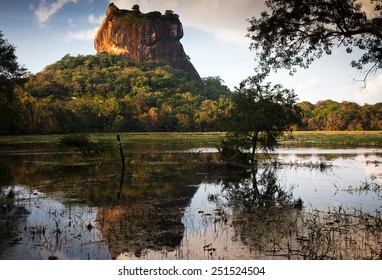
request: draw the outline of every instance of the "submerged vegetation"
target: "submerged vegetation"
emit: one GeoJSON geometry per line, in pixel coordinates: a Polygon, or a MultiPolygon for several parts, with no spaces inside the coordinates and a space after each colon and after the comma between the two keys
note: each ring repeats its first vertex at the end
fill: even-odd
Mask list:
{"type": "Polygon", "coordinates": [[[285,210],[280,210],[262,211],[251,214],[246,214],[242,213],[234,217],[237,228],[243,241],[254,249],[264,253],[265,258],[280,259],[330,260],[339,260],[382,259],[382,249],[381,245],[382,237],[382,219],[381,214],[371,215],[358,210],[347,210],[341,207],[324,211],[314,210],[299,212],[293,209],[285,210]]]}
{"type": "MultiPolygon", "coordinates": [[[[344,206],[316,209],[310,205],[310,196],[296,195],[296,190],[303,190],[314,195],[309,182],[302,180],[301,185],[285,183],[285,172],[303,172],[296,177],[303,177],[307,174],[323,174],[326,182],[329,175],[335,176],[342,159],[338,158],[333,162],[331,157],[309,157],[303,156],[287,161],[269,154],[259,158],[257,169],[245,168],[230,168],[213,164],[217,154],[191,152],[189,147],[206,147],[205,143],[218,143],[224,135],[219,133],[138,133],[120,135],[128,158],[131,162],[122,173],[118,154],[89,157],[73,151],[89,144],[107,141],[116,149],[115,134],[96,134],[40,136],[35,138],[42,143],[32,142],[32,138],[15,137],[12,142],[2,142],[2,165],[7,162],[2,185],[1,205],[14,205],[1,208],[1,223],[11,223],[3,228],[1,245],[15,255],[2,255],[1,258],[27,256],[31,258],[81,258],[180,259],[226,259],[230,258],[275,259],[381,259],[381,217],[379,211],[367,211],[349,209],[344,206]],[[20,213],[19,219],[7,219],[13,213],[20,213]],[[20,152],[10,147],[24,147],[20,152]],[[18,250],[24,250],[26,255],[21,255],[18,250]]],[[[374,178],[362,183],[348,185],[336,182],[339,196],[356,194],[380,197],[380,174],[375,172],[374,178]]],[[[370,168],[380,163],[377,148],[367,159],[370,168]]],[[[335,189],[329,180],[330,196],[334,195],[335,189]]]]}
{"type": "MultiPolygon", "coordinates": [[[[382,259],[382,219],[381,212],[370,213],[364,212],[360,209],[348,209],[342,206],[331,207],[326,211],[303,207],[302,199],[293,200],[293,189],[288,191],[281,186],[273,169],[268,166],[258,174],[248,173],[250,177],[242,176],[238,177],[239,182],[228,179],[223,180],[223,194],[232,208],[232,215],[225,215],[225,219],[234,227],[236,233],[244,243],[251,247],[254,252],[258,252],[260,258],[283,259],[307,259],[311,260],[324,259],[382,259]]],[[[379,193],[380,187],[368,188],[369,191],[379,193]]],[[[363,191],[365,183],[357,188],[363,191]]],[[[219,195],[214,201],[219,201],[219,195]]]]}
{"type": "Polygon", "coordinates": [[[4,258],[6,249],[8,249],[9,245],[15,244],[21,241],[19,234],[20,228],[20,223],[25,220],[26,216],[30,213],[24,206],[20,204],[17,198],[17,191],[13,188],[1,188],[0,191],[0,258],[4,258]]]}
{"type": "Polygon", "coordinates": [[[305,214],[302,218],[300,222],[305,225],[300,231],[296,233],[296,240],[300,248],[299,254],[305,259],[382,259],[382,249],[381,245],[382,237],[382,218],[380,212],[373,215],[365,213],[359,210],[350,211],[340,207],[325,212],[321,211],[312,211],[305,214]]]}
{"type": "Polygon", "coordinates": [[[109,141],[101,140],[96,142],[91,140],[89,134],[71,134],[62,136],[59,140],[61,146],[66,147],[79,149],[83,154],[84,156],[99,155],[113,154],[116,150],[114,145],[109,141]]]}

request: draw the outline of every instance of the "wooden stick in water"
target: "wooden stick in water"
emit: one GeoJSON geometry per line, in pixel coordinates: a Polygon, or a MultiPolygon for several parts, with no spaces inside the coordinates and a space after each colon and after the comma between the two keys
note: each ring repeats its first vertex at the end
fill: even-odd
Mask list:
{"type": "Polygon", "coordinates": [[[118,132],[117,137],[118,145],[120,153],[121,161],[122,162],[122,166],[125,167],[125,160],[124,156],[121,142],[120,138],[120,134],[118,132]]]}

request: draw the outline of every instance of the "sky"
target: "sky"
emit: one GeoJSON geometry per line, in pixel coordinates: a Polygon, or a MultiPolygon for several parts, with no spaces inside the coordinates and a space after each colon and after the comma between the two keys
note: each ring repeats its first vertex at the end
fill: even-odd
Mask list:
{"type": "MultiPolygon", "coordinates": [[[[96,31],[105,15],[108,6],[111,1],[121,9],[131,9],[134,4],[139,4],[141,12],[159,11],[164,14],[166,10],[171,10],[178,14],[184,30],[184,37],[180,40],[186,53],[201,77],[219,76],[232,91],[239,86],[241,81],[254,74],[256,52],[249,50],[250,40],[246,36],[249,25],[247,20],[258,15],[265,9],[264,0],[107,0],[15,0],[0,2],[0,29],[8,42],[15,46],[18,62],[32,73],[42,71],[46,66],[59,60],[67,54],[74,55],[96,54],[93,42],[96,31]]],[[[295,75],[291,76],[284,70],[269,75],[269,81],[295,91],[299,101],[308,101],[314,103],[320,100],[330,99],[338,102],[347,101],[356,102],[361,105],[382,102],[382,70],[370,76],[365,87],[363,83],[355,81],[362,77],[362,73],[349,66],[357,52],[348,55],[343,49],[334,49],[333,54],[314,61],[309,69],[299,69],[295,75]]]]}

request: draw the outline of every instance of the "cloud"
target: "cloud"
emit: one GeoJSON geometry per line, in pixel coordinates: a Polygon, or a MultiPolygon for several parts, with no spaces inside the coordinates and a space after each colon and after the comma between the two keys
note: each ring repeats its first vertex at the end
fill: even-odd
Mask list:
{"type": "Polygon", "coordinates": [[[93,14],[92,14],[88,16],[88,22],[92,24],[101,24],[104,18],[104,16],[103,15],[96,18],[93,14]]]}
{"type": "Polygon", "coordinates": [[[94,40],[95,35],[98,29],[98,27],[102,22],[104,18],[104,16],[95,17],[93,14],[90,14],[87,19],[90,24],[94,25],[98,26],[97,27],[84,30],[75,31],[71,31],[66,34],[64,40],[65,42],[76,41],[90,41],[94,40]]]}
{"type": "Polygon", "coordinates": [[[93,14],[90,14],[87,19],[89,23],[93,25],[97,25],[97,27],[84,30],[76,31],[71,31],[66,34],[65,39],[64,37],[65,42],[76,41],[90,41],[94,40],[95,35],[98,29],[98,27],[102,22],[104,18],[104,16],[95,17],[93,14]]]}
{"type": "Polygon", "coordinates": [[[36,17],[39,23],[43,26],[45,22],[47,22],[51,16],[58,12],[61,8],[67,4],[72,3],[76,4],[78,0],[57,0],[57,1],[47,5],[46,0],[40,0],[40,1],[39,5],[37,9],[35,9],[34,14],[36,17]]]}
{"type": "Polygon", "coordinates": [[[254,16],[258,16],[265,8],[263,1],[243,0],[195,0],[191,1],[175,0],[140,0],[109,0],[122,9],[131,9],[134,4],[139,4],[141,12],[159,11],[163,13],[167,10],[172,10],[179,15],[183,25],[197,28],[209,33],[214,34],[215,38],[221,41],[226,42],[230,41],[236,43],[248,45],[248,40],[246,36],[249,24],[246,20],[254,16]]]}
{"type": "Polygon", "coordinates": [[[98,29],[98,27],[95,28],[73,32],[68,32],[64,38],[65,42],[76,41],[89,41],[94,40],[94,37],[98,29]]]}

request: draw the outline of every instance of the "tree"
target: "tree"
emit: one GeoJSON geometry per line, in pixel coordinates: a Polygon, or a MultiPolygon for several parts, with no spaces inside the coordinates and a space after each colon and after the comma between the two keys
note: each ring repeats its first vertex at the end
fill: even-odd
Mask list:
{"type": "Polygon", "coordinates": [[[16,55],[15,54],[15,48],[13,45],[9,44],[7,40],[3,38],[3,34],[1,30],[0,31],[0,78],[2,82],[5,80],[10,80],[15,78],[19,78],[23,77],[26,73],[26,69],[25,69],[18,64],[16,55]]]}
{"type": "Polygon", "coordinates": [[[228,87],[224,85],[224,81],[218,76],[213,77],[212,76],[203,78],[204,90],[203,95],[209,99],[218,100],[220,96],[227,96],[231,95],[231,91],[228,87]]]}
{"type": "Polygon", "coordinates": [[[9,44],[7,40],[3,38],[3,34],[0,30],[0,113],[0,134],[7,133],[15,132],[17,130],[16,125],[17,127],[16,120],[17,116],[16,111],[17,104],[15,104],[17,100],[15,96],[14,89],[19,83],[21,78],[26,74],[26,70],[18,64],[16,55],[15,54],[15,48],[13,45],[9,44]]]}
{"type": "Polygon", "coordinates": [[[352,61],[351,66],[361,70],[366,64],[368,68],[364,76],[365,80],[370,73],[382,67],[382,0],[369,0],[373,7],[371,12],[366,13],[359,0],[317,0],[313,1],[293,0],[266,0],[266,6],[271,10],[262,12],[260,18],[251,18],[248,36],[252,39],[251,49],[259,52],[258,60],[260,68],[264,71],[275,70],[283,68],[289,69],[292,73],[296,71],[296,66],[306,68],[316,59],[321,57],[324,53],[330,55],[334,46],[344,46],[349,54],[354,48],[358,48],[364,52],[357,61],[352,61]]]}
{"type": "MultiPolygon", "coordinates": [[[[191,80],[185,72],[171,67],[151,62],[132,62],[121,56],[103,53],[95,55],[79,56],[73,57],[66,55],[61,60],[49,65],[42,71],[34,75],[30,75],[17,97],[20,101],[19,108],[14,110],[22,119],[18,118],[17,123],[23,125],[26,119],[27,111],[38,109],[39,101],[43,100],[44,107],[38,112],[50,111],[53,127],[36,126],[39,133],[56,133],[86,131],[91,132],[132,131],[146,130],[151,131],[192,131],[201,128],[201,123],[198,118],[198,113],[206,111],[211,121],[203,127],[217,130],[221,122],[220,115],[226,115],[226,108],[229,104],[228,97],[231,92],[222,83],[220,78],[206,78],[203,82],[191,80]],[[212,101],[214,106],[201,106],[204,100],[212,101]],[[24,93],[36,99],[22,99],[24,93]]],[[[23,130],[19,132],[31,133],[36,130],[23,130]]]]}
{"type": "Polygon", "coordinates": [[[298,103],[298,105],[303,112],[303,115],[299,129],[304,130],[308,130],[312,127],[310,127],[310,122],[309,122],[313,117],[313,115],[314,105],[309,102],[305,101],[298,103]]]}
{"type": "Polygon", "coordinates": [[[134,12],[139,14],[140,12],[140,8],[138,4],[136,4],[132,6],[132,9],[134,12]]]}
{"type": "Polygon", "coordinates": [[[30,134],[34,134],[49,133],[53,130],[55,121],[53,117],[53,113],[49,109],[49,105],[51,102],[51,96],[43,99],[39,99],[32,96],[25,92],[20,98],[21,107],[20,110],[20,119],[22,132],[30,134]]]}
{"type": "Polygon", "coordinates": [[[277,138],[283,135],[284,132],[291,129],[291,125],[301,122],[301,111],[296,104],[296,96],[293,90],[283,89],[281,85],[276,85],[272,87],[270,83],[263,84],[266,74],[259,74],[243,81],[240,85],[240,87],[233,97],[233,103],[229,118],[229,130],[228,139],[226,143],[235,145],[236,151],[242,151],[243,148],[251,151],[249,160],[255,163],[255,155],[259,147],[265,150],[272,150],[277,144],[277,138]]]}

